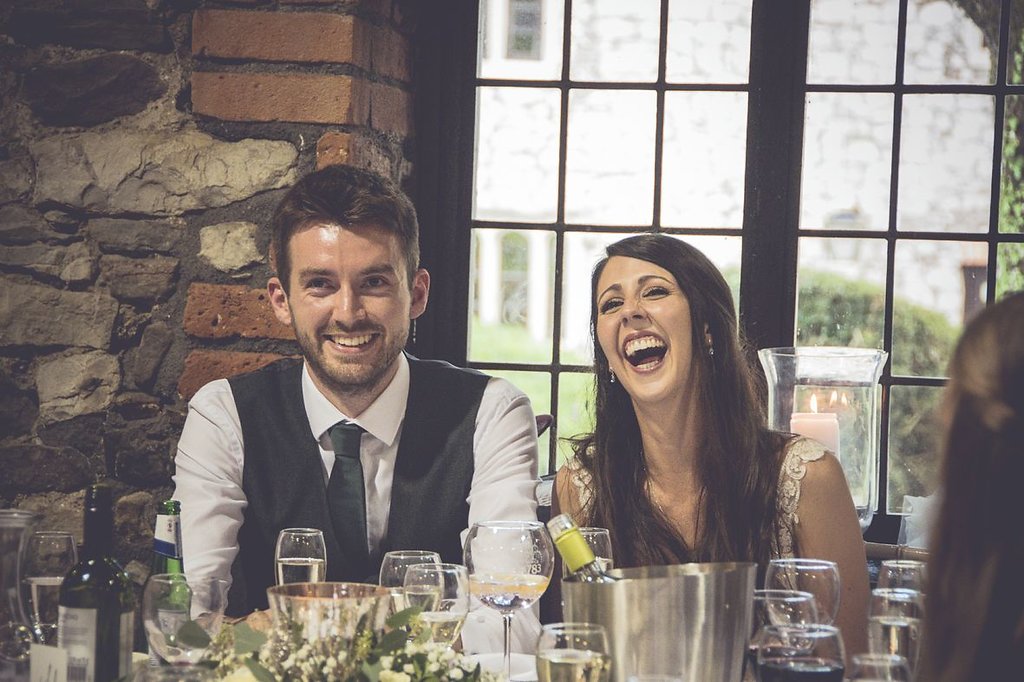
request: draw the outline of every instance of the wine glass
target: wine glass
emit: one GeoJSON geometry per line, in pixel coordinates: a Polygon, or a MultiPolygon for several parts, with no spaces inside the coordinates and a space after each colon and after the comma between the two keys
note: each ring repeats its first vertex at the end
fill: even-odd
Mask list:
{"type": "Polygon", "coordinates": [[[924,615],[924,597],[919,591],[902,588],[877,588],[871,591],[868,613],[869,652],[877,654],[889,654],[902,656],[906,659],[912,673],[916,671],[920,643],[921,625],[924,615]]]}
{"type": "Polygon", "coordinates": [[[459,637],[470,607],[470,589],[468,571],[464,565],[449,563],[424,563],[410,566],[405,574],[403,588],[407,607],[420,607],[420,621],[429,628],[430,641],[452,646],[459,637]]]}
{"type": "Polygon", "coordinates": [[[277,585],[302,582],[323,582],[326,576],[326,550],[322,531],[314,528],[285,528],[279,532],[275,550],[276,581],[277,585]]]}
{"type": "Polygon", "coordinates": [[[824,682],[843,682],[845,654],[841,634],[836,626],[819,624],[793,624],[789,625],[769,625],[762,628],[761,645],[758,651],[758,672],[762,682],[794,682],[805,679],[820,680],[824,682]]]}
{"type": "Polygon", "coordinates": [[[395,550],[384,553],[379,574],[379,585],[388,588],[391,596],[391,614],[396,613],[406,608],[407,604],[404,597],[404,581],[407,570],[411,566],[426,563],[440,564],[441,560],[438,552],[423,550],[395,550]]]}
{"type": "Polygon", "coordinates": [[[887,654],[875,654],[868,653],[852,655],[851,668],[848,680],[852,681],[857,680],[876,682],[911,682],[912,676],[907,660],[902,656],[887,654]]]}
{"type": "Polygon", "coordinates": [[[41,531],[32,534],[26,544],[21,569],[23,594],[34,638],[38,643],[47,645],[56,643],[58,606],[60,586],[65,575],[77,562],[77,552],[74,538],[71,533],[62,531],[41,531]]]}
{"type": "Polygon", "coordinates": [[[921,592],[925,591],[925,575],[926,566],[925,562],[913,560],[886,560],[881,562],[878,577],[877,588],[903,588],[916,590],[921,592]]]}
{"type": "Polygon", "coordinates": [[[819,619],[814,597],[811,593],[793,590],[754,590],[753,599],[753,633],[748,644],[747,653],[744,663],[744,679],[748,668],[756,676],[757,668],[757,654],[761,643],[762,629],[768,625],[809,624],[818,623],[819,619]]]}
{"type": "MultiPolygon", "coordinates": [[[[612,548],[609,529],[597,527],[580,527],[579,529],[581,534],[587,541],[596,558],[598,559],[601,570],[606,571],[611,570],[614,566],[612,548]]],[[[562,578],[567,577],[569,573],[568,568],[564,562],[562,562],[562,578]]]]}
{"type": "Polygon", "coordinates": [[[798,558],[771,559],[766,572],[765,589],[785,589],[809,592],[814,595],[820,624],[833,624],[837,615],[840,604],[840,577],[837,565],[834,561],[798,558]]]}
{"type": "Polygon", "coordinates": [[[464,561],[469,573],[472,594],[486,606],[501,612],[504,626],[503,668],[506,679],[510,679],[510,644],[512,619],[517,610],[529,607],[542,595],[548,584],[553,570],[554,548],[544,524],[536,521],[494,521],[473,524],[466,538],[464,548],[464,561]]]}
{"type": "Polygon", "coordinates": [[[216,636],[222,625],[227,602],[228,580],[215,577],[179,574],[156,574],[149,577],[143,593],[143,620],[149,644],[162,659],[173,665],[189,665],[197,663],[203,658],[212,638],[216,636]]]}
{"type": "Polygon", "coordinates": [[[584,682],[604,682],[608,681],[611,661],[606,631],[600,624],[567,622],[544,625],[538,640],[536,665],[538,682],[559,682],[565,680],[576,680],[584,682]]]}

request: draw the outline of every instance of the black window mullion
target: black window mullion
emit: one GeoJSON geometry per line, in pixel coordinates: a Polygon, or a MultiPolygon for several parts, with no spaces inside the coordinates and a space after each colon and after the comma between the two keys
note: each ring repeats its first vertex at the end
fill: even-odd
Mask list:
{"type": "Polygon", "coordinates": [[[794,336],[796,313],[796,277],[803,122],[810,7],[810,0],[752,0],[748,114],[740,295],[741,324],[748,339],[757,348],[792,345],[794,336]]]}
{"type": "Polygon", "coordinates": [[[1003,153],[1006,100],[1008,95],[1008,78],[1010,43],[1010,20],[1013,0],[1002,0],[999,30],[997,65],[995,76],[996,92],[995,96],[993,156],[988,252],[987,256],[986,287],[986,303],[995,302],[997,283],[998,265],[1000,204],[1002,179],[1002,161],[1003,153]]]}

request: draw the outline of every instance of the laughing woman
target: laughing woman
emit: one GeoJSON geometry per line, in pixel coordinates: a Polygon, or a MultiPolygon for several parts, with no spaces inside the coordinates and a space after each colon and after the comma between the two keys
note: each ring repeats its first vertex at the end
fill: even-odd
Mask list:
{"type": "Polygon", "coordinates": [[[866,650],[866,610],[868,587],[864,547],[852,499],[838,460],[815,441],[768,430],[754,374],[740,341],[731,291],[717,268],[700,251],[670,236],[649,234],[627,238],[611,245],[593,271],[591,331],[594,340],[596,387],[594,432],[575,439],[575,457],[557,473],[553,513],[568,512],[581,524],[609,528],[617,567],[716,561],[755,561],[762,572],[770,558],[799,556],[837,561],[843,590],[837,622],[843,633],[848,655],[866,650]]]}

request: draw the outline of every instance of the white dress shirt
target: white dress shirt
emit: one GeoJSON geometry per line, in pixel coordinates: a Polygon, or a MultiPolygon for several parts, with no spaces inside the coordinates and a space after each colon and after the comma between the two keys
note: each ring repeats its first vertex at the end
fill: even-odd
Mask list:
{"type": "MultiPolygon", "coordinates": [[[[242,487],[244,447],[240,422],[229,382],[224,378],[205,385],[192,397],[175,458],[175,498],[181,502],[182,544],[186,572],[230,577],[230,568],[238,552],[237,538],[247,503],[242,487]]],[[[536,520],[537,437],[534,416],[527,396],[507,381],[493,376],[486,385],[477,414],[473,439],[474,469],[469,498],[469,523],[492,520],[536,520]]],[[[393,476],[410,384],[408,359],[402,354],[395,377],[381,395],[364,412],[354,418],[340,412],[314,385],[304,364],[301,381],[304,404],[311,431],[319,443],[325,487],[336,457],[327,430],[342,419],[356,423],[367,430],[361,441],[360,458],[365,482],[368,550],[373,556],[387,534],[393,476]]],[[[482,607],[470,614],[463,632],[464,649],[471,652],[500,651],[502,635],[499,614],[482,607]]],[[[515,618],[514,649],[532,653],[540,627],[535,612],[525,612],[515,618]]]]}

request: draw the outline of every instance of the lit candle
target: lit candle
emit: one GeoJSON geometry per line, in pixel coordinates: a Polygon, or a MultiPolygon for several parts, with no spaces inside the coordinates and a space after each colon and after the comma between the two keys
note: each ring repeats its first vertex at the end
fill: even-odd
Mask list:
{"type": "Polygon", "coordinates": [[[790,426],[790,431],[816,440],[834,453],[838,459],[840,455],[839,430],[838,415],[830,412],[822,413],[817,412],[817,404],[816,397],[812,395],[810,403],[811,412],[795,412],[791,415],[790,426]]]}

